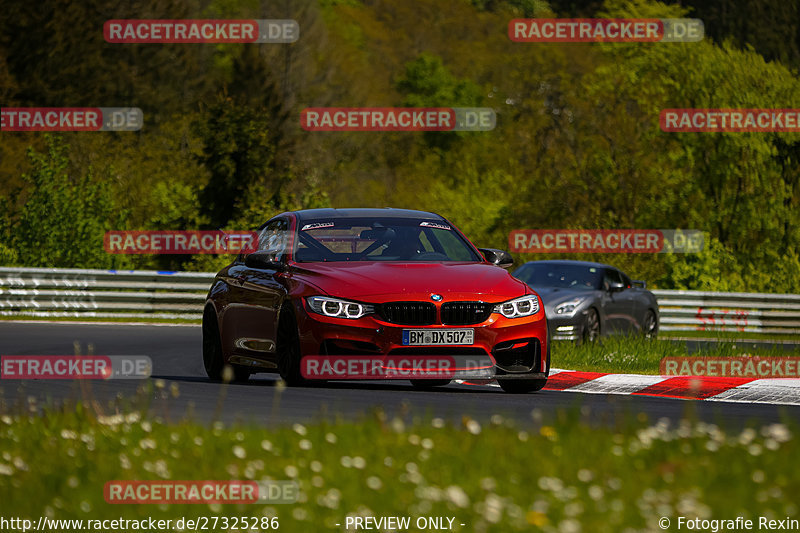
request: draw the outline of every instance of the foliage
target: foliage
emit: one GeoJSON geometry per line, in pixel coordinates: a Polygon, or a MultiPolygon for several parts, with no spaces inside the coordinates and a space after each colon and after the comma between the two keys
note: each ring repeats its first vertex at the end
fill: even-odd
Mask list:
{"type": "Polygon", "coordinates": [[[238,105],[229,97],[221,97],[219,101],[207,109],[198,127],[199,136],[203,142],[203,151],[200,157],[201,164],[210,170],[210,178],[200,195],[201,210],[208,217],[211,228],[218,228],[227,225],[237,210],[247,205],[249,188],[255,184],[261,184],[268,180],[271,186],[267,200],[274,203],[283,181],[274,177],[274,166],[275,147],[271,141],[262,110],[238,105]]]}
{"type": "Polygon", "coordinates": [[[175,412],[170,397],[181,394],[176,382],[169,388],[143,387],[142,399],[128,407],[121,405],[107,413],[88,403],[61,408],[30,406],[43,411],[41,417],[14,411],[0,412],[0,496],[17,517],[37,520],[40,515],[60,520],[115,519],[166,519],[208,517],[211,525],[216,518],[278,516],[280,532],[321,531],[332,528],[346,516],[410,516],[413,524],[419,516],[451,517],[468,529],[487,532],[659,530],[659,516],[677,523],[678,517],[725,518],[792,517],[800,479],[793,465],[799,451],[796,424],[743,424],[735,429],[695,420],[690,414],[677,421],[649,421],[645,414],[615,417],[616,423],[602,422],[608,413],[594,413],[587,408],[551,412],[535,408],[528,423],[498,412],[475,419],[468,412],[455,419],[394,415],[378,410],[360,420],[286,425],[165,422],[157,414],[175,412]],[[296,480],[301,496],[295,504],[109,505],[103,499],[103,486],[111,480],[192,480],[296,480]],[[156,398],[148,411],[146,396],[156,398]]]}
{"type": "Polygon", "coordinates": [[[22,176],[26,184],[25,200],[22,208],[16,217],[8,217],[5,222],[11,229],[10,246],[17,256],[20,265],[65,267],[79,265],[89,268],[108,268],[122,265],[125,259],[107,255],[102,246],[105,231],[121,226],[126,213],[117,211],[107,182],[94,178],[90,172],[77,176],[68,172],[68,161],[63,143],[56,137],[49,137],[47,143],[47,153],[39,153],[31,150],[29,154],[32,171],[22,176]]]}
{"type": "MultiPolygon", "coordinates": [[[[696,229],[706,232],[707,250],[697,255],[573,255],[569,258],[605,261],[663,288],[800,292],[800,135],[785,133],[663,133],[657,124],[660,109],[679,107],[791,108],[800,98],[794,41],[767,37],[768,20],[745,16],[727,0],[690,8],[648,0],[569,0],[546,3],[530,0],[420,0],[415,3],[305,0],[281,6],[243,0],[159,4],[149,0],[135,8],[95,0],[65,9],[55,0],[45,0],[36,6],[13,2],[0,25],[0,94],[15,106],[90,105],[119,102],[144,108],[145,128],[139,133],[81,133],[60,136],[69,176],[87,175],[91,167],[118,212],[128,213],[124,225],[115,217],[113,229],[253,228],[282,210],[321,205],[425,208],[442,213],[481,245],[506,249],[508,232],[524,228],[587,228],[696,229]],[[302,39],[290,45],[108,45],[96,30],[109,18],[141,18],[150,13],[179,18],[263,18],[262,7],[272,18],[294,18],[301,23],[302,39]],[[699,43],[534,44],[509,42],[508,20],[522,16],[556,15],[663,18],[707,15],[711,38],[699,43]],[[492,132],[383,133],[379,132],[304,132],[299,125],[299,113],[308,106],[409,106],[492,107],[498,124],[492,132]]],[[[5,197],[4,219],[18,221],[33,184],[20,176],[35,173],[25,149],[46,150],[42,135],[4,132],[0,152],[0,197],[5,197]]],[[[225,258],[137,257],[125,259],[132,266],[145,268],[211,268],[225,258]]],[[[29,264],[21,254],[23,234],[7,225],[0,262],[29,264]]],[[[796,35],[794,7],[785,6],[778,35],[796,35]]],[[[94,254],[76,254],[58,264],[80,267],[94,254]]],[[[779,0],[749,0],[758,13],[779,0]]],[[[518,256],[517,261],[554,257],[518,256]]]]}

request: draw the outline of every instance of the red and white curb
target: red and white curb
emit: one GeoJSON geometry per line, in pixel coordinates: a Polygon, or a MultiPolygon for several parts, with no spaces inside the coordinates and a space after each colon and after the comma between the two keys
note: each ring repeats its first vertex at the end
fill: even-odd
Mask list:
{"type": "MultiPolygon", "coordinates": [[[[679,399],[787,405],[800,405],[800,379],[785,378],[767,379],[728,377],[642,375],[636,374],[617,374],[551,369],[547,384],[543,390],[597,394],[648,396],[679,399]]],[[[492,387],[500,387],[496,382],[480,383],[492,387]]],[[[480,384],[475,382],[462,382],[468,384],[480,384]]]]}

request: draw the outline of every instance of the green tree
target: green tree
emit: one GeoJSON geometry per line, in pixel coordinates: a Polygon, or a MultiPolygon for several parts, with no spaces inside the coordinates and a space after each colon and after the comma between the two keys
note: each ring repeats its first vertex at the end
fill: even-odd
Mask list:
{"type": "MultiPolygon", "coordinates": [[[[479,86],[467,79],[458,79],[447,69],[440,58],[429,53],[422,53],[418,58],[406,64],[405,72],[396,82],[397,89],[404,95],[403,105],[410,107],[479,107],[483,100],[482,92],[479,86]]],[[[424,138],[429,146],[447,149],[458,136],[468,134],[457,132],[426,132],[424,138]]]]}
{"type": "Polygon", "coordinates": [[[107,254],[103,247],[103,239],[106,231],[123,228],[126,214],[117,209],[111,196],[108,181],[94,178],[90,171],[80,175],[70,174],[66,147],[59,137],[47,136],[47,153],[40,153],[33,150],[29,152],[31,171],[23,176],[26,187],[23,204],[20,212],[7,217],[6,222],[10,235],[11,246],[17,253],[19,265],[28,266],[102,268],[120,267],[127,263],[126,257],[107,254]]]}
{"type": "Polygon", "coordinates": [[[275,169],[274,163],[276,147],[269,128],[269,119],[265,108],[236,103],[232,98],[222,95],[216,103],[208,107],[196,128],[204,146],[198,160],[208,169],[210,176],[208,183],[200,194],[201,212],[208,220],[212,228],[225,227],[237,212],[247,207],[250,202],[248,195],[252,187],[261,185],[260,194],[267,194],[266,200],[276,206],[280,203],[281,188],[286,184],[286,175],[275,169]]]}

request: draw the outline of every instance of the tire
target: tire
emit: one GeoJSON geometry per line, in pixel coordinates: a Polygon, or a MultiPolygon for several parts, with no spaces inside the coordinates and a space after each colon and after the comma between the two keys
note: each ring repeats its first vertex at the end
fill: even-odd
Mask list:
{"type": "Polygon", "coordinates": [[[204,313],[202,323],[202,333],[203,337],[202,346],[203,363],[207,376],[214,381],[218,381],[222,379],[222,374],[225,363],[222,351],[221,341],[216,314],[210,306],[204,313]]]}
{"type": "MultiPolygon", "coordinates": [[[[507,379],[509,380],[498,379],[497,381],[504,392],[516,394],[535,392],[539,391],[546,385],[548,377],[541,379],[524,380],[518,379],[507,379]]],[[[551,364],[550,353],[550,347],[551,343],[548,333],[547,352],[547,360],[545,373],[549,378],[549,372],[551,364]]]]}
{"type": "Polygon", "coordinates": [[[445,386],[451,383],[451,379],[412,379],[410,381],[413,387],[419,389],[431,389],[437,387],[445,386]]]}
{"type": "Polygon", "coordinates": [[[282,379],[290,386],[301,386],[309,383],[302,377],[300,367],[301,359],[299,335],[296,321],[293,309],[289,303],[285,303],[280,310],[277,332],[277,364],[279,373],[282,379]]]}
{"type": "Polygon", "coordinates": [[[595,342],[600,336],[601,332],[599,316],[595,308],[590,308],[584,320],[582,335],[581,341],[585,343],[588,342],[595,342]]]}
{"type": "Polygon", "coordinates": [[[652,310],[648,310],[642,323],[642,333],[645,338],[652,339],[656,338],[658,333],[658,324],[656,319],[655,314],[652,310]]]}

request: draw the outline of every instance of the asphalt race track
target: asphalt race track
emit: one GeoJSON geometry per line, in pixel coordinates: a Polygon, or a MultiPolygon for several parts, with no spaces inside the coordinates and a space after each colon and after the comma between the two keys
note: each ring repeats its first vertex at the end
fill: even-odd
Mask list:
{"type": "MultiPolygon", "coordinates": [[[[494,387],[454,384],[431,391],[415,391],[407,381],[359,382],[341,382],[303,388],[279,389],[275,375],[257,374],[249,383],[226,385],[209,381],[204,374],[201,357],[201,331],[199,326],[115,325],[97,324],[0,322],[0,355],[73,355],[76,340],[84,354],[92,343],[94,355],[148,355],[153,361],[153,378],[161,378],[166,386],[155,391],[151,412],[173,422],[188,417],[203,421],[220,419],[226,422],[239,421],[266,424],[310,421],[335,418],[356,419],[380,407],[389,415],[440,417],[459,422],[464,414],[483,421],[496,414],[514,418],[522,424],[530,423],[533,409],[539,409],[545,418],[561,409],[579,409],[582,417],[597,423],[613,423],[620,418],[644,413],[653,421],[665,416],[674,421],[691,412],[702,420],[736,428],[749,421],[764,423],[790,419],[800,422],[800,406],[693,401],[641,396],[625,396],[547,391],[524,395],[507,394],[494,387]],[[175,399],[168,394],[172,383],[178,383],[179,396],[175,399]]],[[[142,384],[141,380],[78,381],[66,380],[13,380],[1,379],[0,398],[7,406],[36,400],[36,405],[85,398],[96,399],[101,407],[117,395],[132,396],[142,384]]]]}

